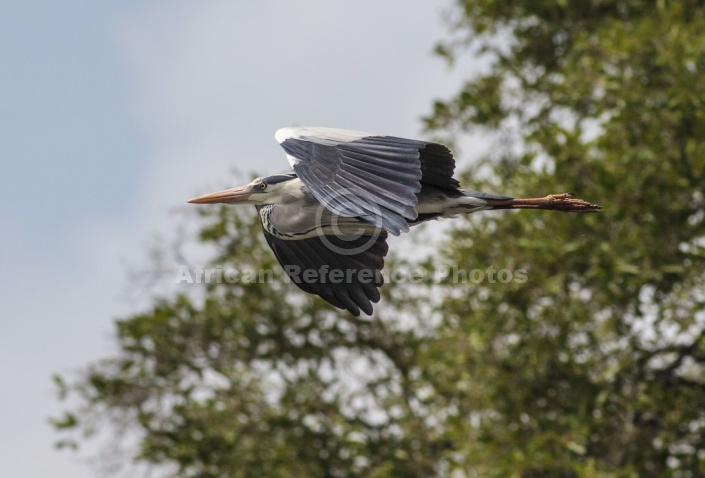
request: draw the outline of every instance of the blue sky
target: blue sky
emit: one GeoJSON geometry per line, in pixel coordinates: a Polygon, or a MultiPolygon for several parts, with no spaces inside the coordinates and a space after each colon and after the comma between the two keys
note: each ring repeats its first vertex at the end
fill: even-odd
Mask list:
{"type": "Polygon", "coordinates": [[[3,313],[0,325],[0,462],[5,475],[27,478],[95,476],[95,470],[83,463],[90,455],[55,451],[47,418],[61,410],[51,382],[52,373],[68,373],[115,350],[111,339],[113,319],[141,310],[145,303],[127,298],[127,264],[138,265],[147,259],[147,246],[157,234],[166,238],[173,234],[175,209],[188,207],[184,200],[217,187],[230,186],[232,170],[265,175],[288,170],[288,164],[272,136],[277,128],[291,124],[338,127],[411,137],[421,135],[420,116],[430,111],[432,99],[452,94],[473,65],[468,63],[452,73],[432,52],[435,42],[448,36],[442,13],[450,8],[450,0],[363,0],[332,2],[323,0],[235,2],[225,0],[183,1],[174,0],[101,2],[67,0],[62,2],[28,1],[6,3],[0,21],[0,215],[2,219],[0,293],[3,313]]]}

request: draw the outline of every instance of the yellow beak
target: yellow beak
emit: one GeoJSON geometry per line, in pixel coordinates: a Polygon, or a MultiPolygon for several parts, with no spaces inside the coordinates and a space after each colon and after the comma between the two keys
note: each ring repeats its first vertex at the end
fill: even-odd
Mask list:
{"type": "Polygon", "coordinates": [[[227,203],[231,204],[236,203],[242,203],[247,201],[251,195],[251,192],[245,187],[239,187],[215,192],[194,198],[188,201],[189,203],[200,204],[204,204],[227,203]]]}

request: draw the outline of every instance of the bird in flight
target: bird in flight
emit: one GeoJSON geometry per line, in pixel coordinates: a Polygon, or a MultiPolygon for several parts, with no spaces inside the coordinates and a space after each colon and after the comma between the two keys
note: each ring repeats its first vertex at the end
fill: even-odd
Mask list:
{"type": "Polygon", "coordinates": [[[432,142],[323,127],[288,127],[277,130],[275,137],[284,150],[293,172],[255,179],[247,185],[203,195],[188,202],[198,204],[253,204],[258,211],[266,240],[286,272],[295,284],[306,292],[318,295],[331,304],[356,316],[362,311],[369,315],[380,298],[379,288],[383,283],[382,269],[388,249],[386,241],[388,234],[397,235],[420,223],[433,219],[486,210],[509,209],[543,209],[567,212],[598,212],[600,207],[566,193],[522,199],[465,189],[453,177],[455,162],[451,152],[446,146],[432,142]]]}

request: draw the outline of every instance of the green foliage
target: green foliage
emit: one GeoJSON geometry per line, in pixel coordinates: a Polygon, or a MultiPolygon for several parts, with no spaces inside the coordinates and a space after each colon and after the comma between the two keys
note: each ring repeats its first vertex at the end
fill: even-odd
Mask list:
{"type": "Polygon", "coordinates": [[[457,222],[438,256],[419,264],[433,277],[435,264],[455,264],[461,269],[526,269],[528,282],[456,282],[387,285],[374,318],[356,319],[286,285],[251,212],[227,207],[206,210],[201,239],[218,250],[212,263],[235,268],[271,269],[270,283],[209,284],[157,302],[149,311],[117,322],[118,355],[87,367],[79,379],[59,386],[83,404],[54,423],[59,430],[89,430],[108,419],[129,424],[140,439],[136,460],[176,466],[175,476],[206,477],[290,476],[371,477],[458,476],[571,477],[702,476],[705,469],[705,274],[705,196],[705,5],[699,1],[536,1],[467,0],[459,2],[455,28],[458,38],[437,48],[449,60],[477,52],[494,59],[488,73],[471,78],[453,98],[437,102],[425,124],[436,133],[483,128],[492,132],[514,131],[515,148],[506,148],[466,172],[464,184],[525,197],[570,190],[605,207],[603,214],[579,216],[551,212],[481,213],[457,222]]]}
{"type": "Polygon", "coordinates": [[[476,416],[477,442],[460,453],[459,470],[480,470],[490,476],[699,476],[705,465],[705,389],[703,331],[705,323],[705,291],[703,287],[705,216],[702,187],[705,182],[705,81],[705,8],[698,2],[534,2],[466,1],[462,32],[512,32],[512,41],[501,43],[492,35],[480,48],[498,58],[489,74],[471,80],[457,97],[437,104],[427,123],[430,128],[478,126],[496,130],[519,123],[524,154],[505,158],[493,166],[492,187],[518,195],[569,189],[604,205],[604,214],[581,218],[521,213],[471,219],[456,229],[446,251],[449,262],[460,264],[501,264],[509,260],[528,271],[529,282],[513,288],[485,284],[453,285],[454,294],[442,304],[445,322],[439,344],[426,343],[434,358],[453,347],[455,367],[439,365],[433,375],[463,407],[450,421],[461,424],[463,417],[476,416]],[[464,383],[467,393],[459,393],[458,383],[464,383]]]}
{"type": "MultiPolygon", "coordinates": [[[[120,355],[90,366],[72,388],[85,404],[79,411],[54,422],[58,429],[89,427],[111,416],[121,424],[128,423],[141,438],[135,458],[144,462],[177,464],[177,476],[209,477],[312,476],[411,476],[429,473],[438,454],[438,444],[423,441],[411,431],[425,427],[419,418],[410,413],[407,369],[421,336],[395,318],[358,320],[284,283],[283,273],[266,246],[254,212],[227,206],[205,211],[201,239],[217,245],[218,254],[213,263],[223,267],[254,268],[275,271],[270,283],[208,283],[205,297],[197,298],[185,293],[156,303],[150,311],[116,322],[120,355]]],[[[385,301],[398,304],[393,313],[410,314],[415,302],[403,293],[398,297],[385,290],[385,301]]]]}

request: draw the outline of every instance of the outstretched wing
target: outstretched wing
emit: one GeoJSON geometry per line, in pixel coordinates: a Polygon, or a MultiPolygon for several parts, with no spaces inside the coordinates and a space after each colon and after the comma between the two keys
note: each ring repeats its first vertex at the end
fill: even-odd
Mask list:
{"type": "Polygon", "coordinates": [[[360,310],[371,316],[373,310],[372,303],[376,303],[380,298],[378,289],[384,282],[381,272],[388,249],[385,233],[375,236],[362,236],[355,238],[332,236],[315,237],[297,240],[283,240],[264,231],[265,238],[289,277],[298,287],[307,292],[318,295],[336,307],[347,310],[355,316],[360,316],[360,310]]]}
{"type": "Polygon", "coordinates": [[[288,159],[294,170],[318,201],[339,215],[349,217],[356,217],[396,235],[408,231],[408,222],[416,219],[417,194],[421,189],[422,182],[439,186],[457,188],[459,184],[452,178],[454,163],[451,153],[445,146],[429,142],[330,128],[310,127],[292,128],[279,129],[275,136],[285,151],[288,159]]]}

